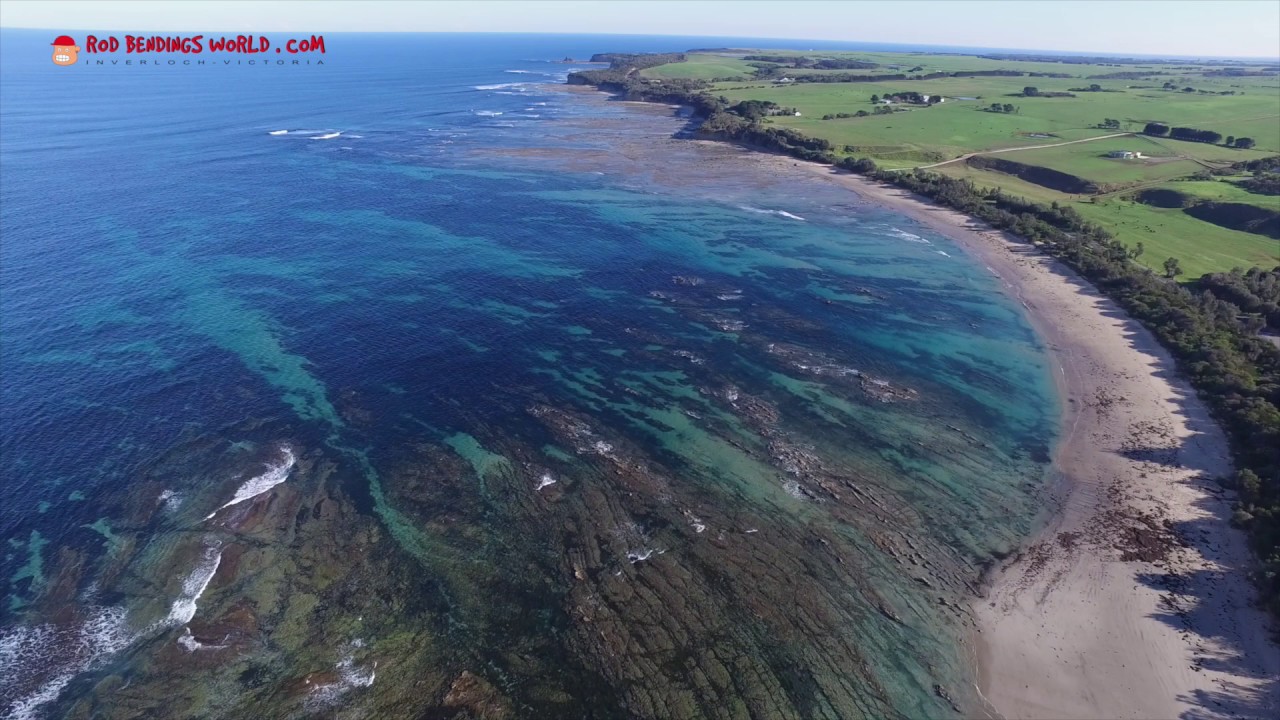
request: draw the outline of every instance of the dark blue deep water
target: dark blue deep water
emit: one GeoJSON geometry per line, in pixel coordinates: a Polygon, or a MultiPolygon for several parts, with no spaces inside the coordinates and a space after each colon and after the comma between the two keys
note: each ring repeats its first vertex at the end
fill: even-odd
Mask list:
{"type": "Polygon", "coordinates": [[[959,715],[976,708],[963,640],[971,625],[964,607],[983,566],[1033,528],[1058,408],[1037,339],[990,273],[945,239],[807,173],[680,138],[686,122],[667,108],[640,107],[565,88],[566,57],[725,45],[725,39],[684,38],[326,34],[327,53],[310,65],[234,64],[55,67],[45,33],[4,31],[0,48],[0,520],[3,539],[0,705],[13,717],[446,717],[489,710],[519,717],[910,717],[959,715]]]}

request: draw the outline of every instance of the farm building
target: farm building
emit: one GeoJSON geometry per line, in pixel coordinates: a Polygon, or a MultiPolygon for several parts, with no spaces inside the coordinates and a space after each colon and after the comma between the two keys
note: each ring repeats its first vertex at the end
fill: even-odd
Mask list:
{"type": "Polygon", "coordinates": [[[1113,150],[1108,153],[1108,157],[1122,159],[1140,159],[1144,156],[1138,151],[1133,151],[1113,150]]]}

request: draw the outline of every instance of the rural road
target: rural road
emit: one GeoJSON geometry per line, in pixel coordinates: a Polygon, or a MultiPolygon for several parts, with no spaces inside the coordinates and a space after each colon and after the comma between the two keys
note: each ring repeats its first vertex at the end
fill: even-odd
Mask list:
{"type": "Polygon", "coordinates": [[[928,165],[912,168],[916,170],[928,169],[952,163],[966,160],[974,156],[1035,149],[1049,148],[1094,141],[1111,138],[1136,135],[1131,132],[1118,133],[1058,143],[1024,146],[968,153],[952,159],[928,165]]]}

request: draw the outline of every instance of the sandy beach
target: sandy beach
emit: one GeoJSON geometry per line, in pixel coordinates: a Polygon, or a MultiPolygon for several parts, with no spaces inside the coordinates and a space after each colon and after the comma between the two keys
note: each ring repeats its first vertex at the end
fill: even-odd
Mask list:
{"type": "MultiPolygon", "coordinates": [[[[989,268],[1021,304],[1050,351],[1064,408],[1063,430],[1053,461],[1063,480],[1047,499],[1056,511],[1049,525],[992,573],[973,609],[978,630],[972,644],[979,686],[993,716],[1012,718],[1199,718],[1280,716],[1280,652],[1261,629],[1271,627],[1266,615],[1253,607],[1254,592],[1245,575],[1252,561],[1242,533],[1229,526],[1231,496],[1213,480],[1232,471],[1225,438],[1189,385],[1175,374],[1173,360],[1143,328],[1064,265],[1012,237],[904,191],[816,164],[798,163],[873,202],[903,212],[962,245],[989,268]]],[[[796,163],[772,155],[762,162],[796,163]]]]}

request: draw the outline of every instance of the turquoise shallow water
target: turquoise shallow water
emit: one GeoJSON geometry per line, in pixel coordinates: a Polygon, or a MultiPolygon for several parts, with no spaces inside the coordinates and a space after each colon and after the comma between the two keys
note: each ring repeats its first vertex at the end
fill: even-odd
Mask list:
{"type": "Polygon", "coordinates": [[[488,707],[527,717],[911,717],[956,715],[975,703],[960,642],[970,622],[963,607],[982,566],[1033,528],[1058,411],[1039,342],[989,272],[942,237],[801,173],[741,163],[733,151],[672,139],[684,121],[556,87],[568,67],[548,60],[600,51],[602,39],[421,39],[390,50],[352,39],[323,72],[288,76],[90,74],[59,77],[11,53],[39,39],[6,36],[3,93],[2,261],[4,557],[3,703],[13,715],[214,716],[334,714],[444,717],[488,707]],[[35,110],[63,97],[54,115],[35,110]]]}

